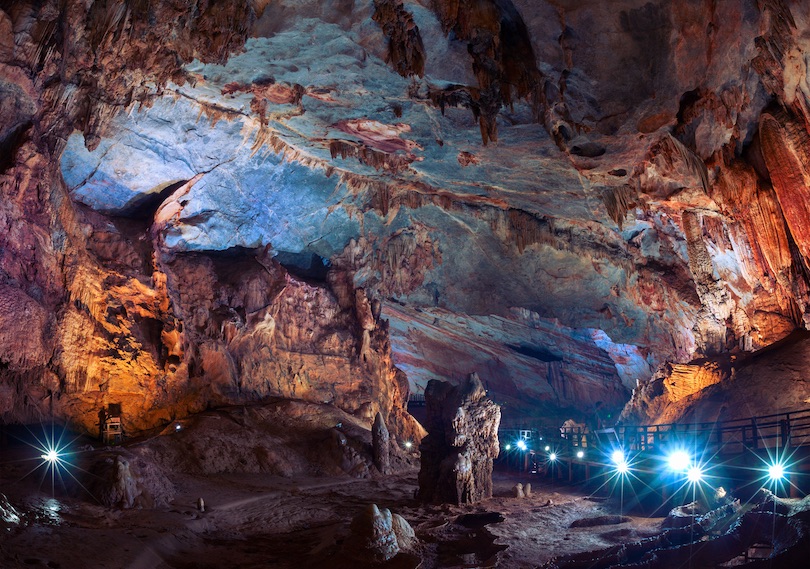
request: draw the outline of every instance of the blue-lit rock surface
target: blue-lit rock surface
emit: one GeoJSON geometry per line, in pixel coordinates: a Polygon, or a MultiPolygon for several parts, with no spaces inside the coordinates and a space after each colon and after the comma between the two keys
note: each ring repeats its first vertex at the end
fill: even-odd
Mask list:
{"type": "Polygon", "coordinates": [[[442,34],[432,13],[416,7],[414,16],[445,52],[427,60],[425,78],[401,78],[384,62],[379,29],[359,7],[352,27],[313,19],[292,20],[282,32],[247,40],[244,53],[233,55],[225,65],[189,64],[190,84],[172,86],[149,106],[114,115],[96,149],[87,151],[81,132],[70,136],[60,164],[72,198],[106,214],[127,216],[160,192],[201,175],[184,195],[158,197],[178,202],[162,232],[162,243],[168,253],[271,247],[288,266],[312,257],[354,272],[354,282],[382,298],[391,327],[395,362],[408,373],[412,389],[421,390],[430,377],[457,379],[477,370],[506,396],[524,395],[573,405],[589,385],[604,385],[604,398],[619,406],[630,388],[662,355],[646,358],[637,349],[617,364],[592,342],[593,328],[618,342],[668,348],[672,355],[684,356],[695,350],[689,324],[696,309],[631,270],[644,259],[621,235],[606,228],[611,223],[599,197],[606,187],[579,174],[540,125],[532,122],[526,103],[520,103],[499,122],[499,144],[482,145],[477,122],[467,109],[448,108],[443,115],[426,97],[429,90],[470,79],[462,51],[442,34]],[[546,367],[524,353],[551,351],[577,361],[582,347],[598,355],[599,364],[571,366],[552,382],[546,367]],[[676,322],[653,320],[630,290],[645,286],[658,287],[676,322]],[[454,345],[453,326],[477,356],[432,361],[431,351],[454,345]],[[413,317],[422,306],[439,323],[430,340],[413,317]],[[520,309],[535,313],[535,328],[504,325],[520,309]],[[370,150],[366,155],[342,157],[338,143],[370,150]],[[522,346],[518,349],[482,350],[484,344],[522,346]]]}

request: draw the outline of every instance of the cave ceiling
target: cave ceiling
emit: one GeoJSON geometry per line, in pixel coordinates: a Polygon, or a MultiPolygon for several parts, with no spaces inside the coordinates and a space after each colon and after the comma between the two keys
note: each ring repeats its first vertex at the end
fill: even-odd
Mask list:
{"type": "Polygon", "coordinates": [[[44,54],[34,53],[46,2],[3,7],[0,28],[15,31],[1,41],[3,144],[8,148],[47,111],[71,118],[58,136],[46,137],[72,203],[96,231],[120,232],[121,220],[153,216],[154,225],[140,237],[154,242],[166,260],[214,252],[257,250],[306,282],[324,282],[337,270],[380,305],[390,338],[393,363],[407,374],[413,391],[434,377],[459,379],[476,370],[500,401],[537,400],[584,406],[603,400],[618,408],[660,364],[753,352],[806,325],[810,159],[806,29],[810,21],[809,7],[775,0],[700,2],[478,0],[474,1],[255,1],[222,15],[202,1],[197,21],[158,22],[150,33],[138,21],[174,13],[125,2],[86,2],[89,12],[53,14],[63,45],[77,45],[70,73],[68,49],[50,71],[44,54]],[[64,82],[54,104],[42,75],[64,82]],[[168,48],[149,45],[163,31],[168,48]]]}

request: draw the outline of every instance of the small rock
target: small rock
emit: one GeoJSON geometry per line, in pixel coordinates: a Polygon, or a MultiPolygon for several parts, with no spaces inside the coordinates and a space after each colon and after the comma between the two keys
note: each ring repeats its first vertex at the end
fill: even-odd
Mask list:
{"type": "Polygon", "coordinates": [[[532,494],[532,490],[531,483],[526,483],[523,489],[525,497],[530,497],[532,494]]]}
{"type": "Polygon", "coordinates": [[[398,514],[393,514],[392,519],[392,528],[396,537],[400,550],[406,551],[410,551],[418,544],[418,540],[412,527],[403,517],[398,514]]]}
{"type": "Polygon", "coordinates": [[[203,512],[205,512],[205,504],[204,500],[201,496],[197,501],[197,507],[198,511],[203,512]]]}
{"type": "Polygon", "coordinates": [[[523,486],[521,483],[517,483],[513,488],[513,494],[515,498],[524,498],[524,491],[523,486]]]}
{"type": "Polygon", "coordinates": [[[351,524],[351,533],[344,543],[343,550],[347,556],[362,562],[381,563],[387,561],[396,556],[399,551],[397,537],[394,533],[392,515],[389,509],[380,510],[375,504],[371,504],[354,518],[351,524]]]}
{"type": "Polygon", "coordinates": [[[7,529],[11,526],[16,526],[21,523],[21,519],[19,513],[11,504],[5,495],[0,493],[0,529],[7,529]]]}

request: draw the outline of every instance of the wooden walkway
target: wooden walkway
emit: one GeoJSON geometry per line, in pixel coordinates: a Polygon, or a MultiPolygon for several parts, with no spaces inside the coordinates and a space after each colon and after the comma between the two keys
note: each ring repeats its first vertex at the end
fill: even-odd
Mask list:
{"type": "Polygon", "coordinates": [[[677,445],[684,445],[688,448],[703,449],[704,454],[737,454],[764,448],[780,449],[810,446],[810,409],[767,415],[735,420],[701,423],[646,425],[623,425],[608,429],[599,430],[592,434],[581,428],[564,428],[560,430],[565,449],[570,453],[580,446],[618,445],[629,452],[646,452],[664,449],[677,445]]]}
{"type": "Polygon", "coordinates": [[[768,486],[767,467],[776,462],[783,463],[786,475],[781,485],[781,495],[799,497],[810,494],[810,408],[784,413],[708,423],[645,425],[622,425],[592,432],[582,427],[563,427],[554,436],[527,429],[501,430],[499,434],[503,456],[501,460],[509,467],[569,481],[600,485],[615,475],[617,466],[611,455],[618,450],[623,453],[629,465],[631,482],[635,479],[657,496],[653,501],[665,502],[671,494],[669,487],[676,478],[667,472],[667,460],[672,451],[681,450],[689,454],[691,465],[696,465],[706,472],[705,483],[715,487],[722,485],[743,492],[768,486]]]}

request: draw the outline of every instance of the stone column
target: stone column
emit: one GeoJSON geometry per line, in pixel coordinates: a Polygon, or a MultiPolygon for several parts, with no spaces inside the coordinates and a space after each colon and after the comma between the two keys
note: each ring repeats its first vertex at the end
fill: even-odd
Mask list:
{"type": "Polygon", "coordinates": [[[421,465],[417,498],[428,502],[473,503],[492,496],[492,474],[493,460],[500,453],[497,432],[500,420],[500,407],[488,399],[478,375],[474,373],[459,386],[437,380],[430,380],[425,392],[427,417],[426,426],[428,434],[421,442],[421,465]]]}

